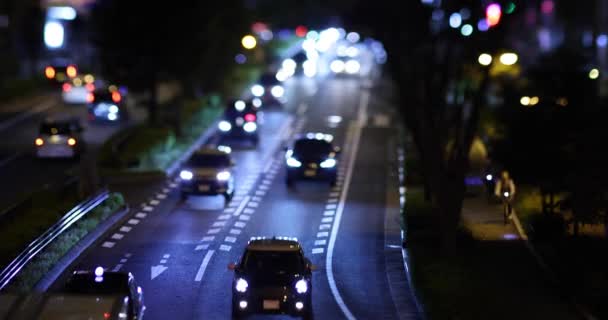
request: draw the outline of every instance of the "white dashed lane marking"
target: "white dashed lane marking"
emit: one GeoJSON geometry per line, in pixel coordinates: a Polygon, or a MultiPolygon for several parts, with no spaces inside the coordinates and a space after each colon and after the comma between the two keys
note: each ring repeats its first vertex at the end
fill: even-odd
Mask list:
{"type": "Polygon", "coordinates": [[[125,235],[118,233],[116,233],[112,235],[111,238],[115,240],[121,240],[124,236],[125,235]]]}
{"type": "Polygon", "coordinates": [[[229,251],[231,250],[231,246],[227,245],[221,245],[219,248],[219,250],[224,251],[229,251]]]}
{"type": "Polygon", "coordinates": [[[322,224],[319,226],[319,230],[327,230],[331,228],[331,225],[329,224],[322,224]]]}
{"type": "Polygon", "coordinates": [[[209,248],[209,244],[200,244],[202,245],[197,245],[195,249],[195,251],[205,250],[209,248]]]}
{"type": "Polygon", "coordinates": [[[241,220],[248,221],[250,220],[250,216],[246,215],[242,215],[238,218],[241,220]]]}
{"type": "Polygon", "coordinates": [[[259,196],[264,196],[266,193],[266,191],[260,190],[259,190],[254,193],[259,196]]]}
{"type": "Polygon", "coordinates": [[[130,219],[129,221],[128,219],[128,224],[135,225],[139,224],[140,221],[136,219],[130,219]]]}
{"type": "Polygon", "coordinates": [[[262,198],[258,196],[254,196],[250,199],[253,201],[259,202],[263,199],[262,198]]]}
{"type": "Polygon", "coordinates": [[[212,228],[214,229],[209,229],[207,233],[210,234],[215,234],[219,233],[221,229],[219,228],[212,228]]]}
{"type": "Polygon", "coordinates": [[[337,205],[335,204],[329,204],[327,205],[326,206],[326,210],[333,210],[337,208],[337,205]]]}
{"type": "Polygon", "coordinates": [[[329,194],[329,197],[335,198],[333,197],[339,197],[340,193],[339,195],[339,192],[332,192],[329,194]]]}
{"type": "Polygon", "coordinates": [[[112,242],[107,241],[103,243],[102,246],[102,247],[107,248],[113,248],[115,244],[116,243],[112,242]]]}
{"type": "Polygon", "coordinates": [[[150,206],[144,206],[142,210],[148,212],[150,212],[154,210],[154,208],[150,206]]]}
{"type": "Polygon", "coordinates": [[[214,225],[211,226],[216,227],[222,227],[226,225],[226,221],[218,221],[212,224],[214,225]]]}
{"type": "Polygon", "coordinates": [[[323,239],[321,240],[315,240],[314,245],[317,246],[323,246],[327,244],[327,240],[323,239]]]}
{"type": "Polygon", "coordinates": [[[142,219],[147,217],[147,214],[142,212],[140,212],[136,214],[135,217],[138,218],[142,219]]]}
{"type": "Polygon", "coordinates": [[[218,220],[226,220],[230,219],[231,216],[228,214],[224,215],[222,215],[218,216],[218,220]]]}
{"type": "Polygon", "coordinates": [[[324,216],[333,216],[335,213],[336,212],[332,210],[328,210],[324,212],[324,216]]]}
{"type": "Polygon", "coordinates": [[[230,234],[239,235],[242,231],[239,229],[231,229],[229,232],[230,234]]]}
{"type": "Polygon", "coordinates": [[[122,226],[119,230],[122,232],[128,233],[129,232],[133,229],[132,228],[127,226],[122,226]]]}
{"type": "Polygon", "coordinates": [[[156,200],[150,200],[150,205],[155,206],[161,203],[159,202],[161,201],[156,200]]]}
{"type": "Polygon", "coordinates": [[[317,238],[325,238],[329,236],[329,232],[318,232],[317,234],[317,238]]]}
{"type": "Polygon", "coordinates": [[[160,262],[162,264],[164,264],[168,261],[165,259],[161,259],[160,262]]]}
{"type": "Polygon", "coordinates": [[[224,238],[225,242],[231,243],[235,243],[237,239],[236,237],[228,236],[224,238]]]}
{"type": "Polygon", "coordinates": [[[234,223],[234,226],[237,228],[243,228],[247,225],[246,224],[245,222],[238,221],[234,223]]]}
{"type": "Polygon", "coordinates": [[[120,270],[123,266],[123,264],[117,264],[112,270],[113,272],[117,272],[120,271],[120,270]]]}
{"type": "Polygon", "coordinates": [[[215,238],[215,236],[207,236],[203,237],[201,241],[206,242],[210,242],[214,240],[215,238]]]}
{"type": "Polygon", "coordinates": [[[331,223],[333,221],[333,217],[327,217],[322,219],[322,223],[331,223]]]}
{"type": "Polygon", "coordinates": [[[322,254],[324,252],[324,248],[313,248],[312,253],[313,254],[322,254]]]}
{"type": "Polygon", "coordinates": [[[334,198],[330,199],[326,202],[329,203],[337,203],[338,201],[338,199],[332,199],[334,198]]]}
{"type": "Polygon", "coordinates": [[[165,199],[168,197],[166,196],[168,195],[164,194],[160,193],[162,194],[157,194],[156,197],[158,199],[162,199],[160,200],[165,199]]]}
{"type": "Polygon", "coordinates": [[[164,254],[163,257],[165,259],[169,259],[171,255],[169,254],[164,254]]]}
{"type": "Polygon", "coordinates": [[[247,206],[253,208],[257,208],[259,205],[259,203],[257,202],[250,201],[247,206]]]}

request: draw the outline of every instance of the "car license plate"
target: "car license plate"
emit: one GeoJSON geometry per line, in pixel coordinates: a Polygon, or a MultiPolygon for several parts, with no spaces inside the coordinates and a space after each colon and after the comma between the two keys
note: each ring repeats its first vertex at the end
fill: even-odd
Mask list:
{"type": "Polygon", "coordinates": [[[50,141],[53,143],[57,143],[61,141],[59,140],[61,140],[59,136],[55,135],[53,135],[50,137],[50,141]]]}
{"type": "Polygon", "coordinates": [[[281,307],[280,306],[279,300],[263,300],[263,309],[266,310],[277,310],[281,307]]]}
{"type": "Polygon", "coordinates": [[[210,190],[210,186],[208,185],[199,185],[198,187],[199,191],[205,192],[210,190]]]}
{"type": "Polygon", "coordinates": [[[312,170],[312,169],[310,170],[306,170],[304,173],[305,176],[310,177],[314,177],[316,174],[316,170],[312,170]]]}

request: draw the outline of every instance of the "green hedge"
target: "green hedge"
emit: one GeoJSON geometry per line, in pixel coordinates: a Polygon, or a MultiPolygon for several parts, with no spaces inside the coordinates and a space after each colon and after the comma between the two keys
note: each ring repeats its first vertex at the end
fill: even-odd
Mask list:
{"type": "Polygon", "coordinates": [[[118,193],[112,193],[106,200],[57,238],[28,264],[18,275],[13,281],[9,288],[10,291],[27,292],[31,291],[38,282],[54,267],[56,263],[90,232],[126,204],[122,195],[118,193]]]}

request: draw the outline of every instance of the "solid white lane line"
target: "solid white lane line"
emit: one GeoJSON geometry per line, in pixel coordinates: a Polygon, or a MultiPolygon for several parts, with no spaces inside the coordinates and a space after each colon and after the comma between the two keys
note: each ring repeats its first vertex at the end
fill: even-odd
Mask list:
{"type": "Polygon", "coordinates": [[[212,228],[214,229],[209,229],[207,233],[210,234],[215,234],[219,233],[221,229],[219,228],[212,228]]]}
{"type": "Polygon", "coordinates": [[[323,239],[321,240],[315,240],[314,245],[317,246],[323,246],[327,244],[327,240],[323,239]]]}
{"type": "Polygon", "coordinates": [[[201,241],[204,242],[210,242],[214,240],[215,238],[215,236],[207,236],[203,237],[201,241]]]}
{"type": "Polygon", "coordinates": [[[147,217],[147,214],[142,212],[140,212],[136,214],[135,217],[138,218],[142,219],[147,217]]]}
{"type": "Polygon", "coordinates": [[[230,243],[235,243],[237,239],[236,237],[228,236],[226,237],[225,237],[224,241],[230,243]]]}
{"type": "Polygon", "coordinates": [[[326,273],[328,282],[332,293],[336,302],[348,320],[355,320],[354,315],[346,305],[338,290],[334,276],[333,269],[333,253],[347,196],[359,146],[361,132],[361,128],[364,124],[363,118],[365,117],[366,111],[369,101],[370,95],[369,91],[363,91],[361,97],[360,103],[358,111],[358,116],[360,121],[359,125],[354,127],[354,132],[350,142],[346,144],[350,146],[346,178],[345,183],[336,212],[335,219],[329,240],[326,258],[326,273]]]}
{"type": "Polygon", "coordinates": [[[231,234],[237,235],[241,234],[242,231],[239,229],[232,229],[228,232],[231,234]]]}
{"type": "Polygon", "coordinates": [[[127,233],[131,231],[133,229],[130,227],[126,226],[122,226],[119,230],[119,231],[127,233]]]}
{"type": "Polygon", "coordinates": [[[312,253],[313,254],[322,254],[324,252],[324,248],[313,248],[312,253]]]}
{"type": "Polygon", "coordinates": [[[206,269],[214,253],[214,250],[209,250],[206,254],[196,275],[195,280],[196,282],[200,282],[202,279],[204,275],[206,269]]]}
{"type": "Polygon", "coordinates": [[[111,248],[116,244],[113,242],[107,241],[103,243],[102,246],[102,247],[107,248],[111,248]]]}
{"type": "Polygon", "coordinates": [[[219,250],[224,251],[229,251],[231,250],[231,246],[227,245],[221,245],[219,249],[219,250]]]}
{"type": "Polygon", "coordinates": [[[195,249],[195,251],[205,250],[208,249],[209,245],[210,244],[203,244],[201,245],[197,245],[195,249]]]}
{"type": "Polygon", "coordinates": [[[248,197],[247,195],[240,204],[240,205],[233,214],[235,216],[236,216],[240,215],[242,211],[245,207],[250,199],[249,195],[248,197]]]}
{"type": "Polygon", "coordinates": [[[318,232],[317,235],[318,238],[325,238],[329,236],[329,232],[318,232]]]}
{"type": "Polygon", "coordinates": [[[243,228],[247,225],[246,224],[245,222],[238,221],[234,223],[234,227],[239,228],[243,228]]]}
{"type": "Polygon", "coordinates": [[[333,210],[328,210],[324,212],[324,216],[333,216],[335,213],[335,211],[333,210]]]}
{"type": "Polygon", "coordinates": [[[129,221],[128,219],[128,224],[135,225],[137,225],[140,221],[137,219],[130,219],[129,221]]]}
{"type": "Polygon", "coordinates": [[[270,170],[273,164],[272,162],[268,162],[265,166],[262,172],[265,174],[270,170]]]}
{"type": "Polygon", "coordinates": [[[120,240],[125,236],[122,234],[118,233],[114,233],[111,237],[112,239],[116,240],[120,240]]]}

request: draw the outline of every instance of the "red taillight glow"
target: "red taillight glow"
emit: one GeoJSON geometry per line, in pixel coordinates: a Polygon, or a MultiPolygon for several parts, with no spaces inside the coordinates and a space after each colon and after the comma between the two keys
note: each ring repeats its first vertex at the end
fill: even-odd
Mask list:
{"type": "Polygon", "coordinates": [[[95,85],[91,83],[89,83],[85,85],[86,90],[89,91],[94,91],[95,89],[95,85]]]}
{"type": "Polygon", "coordinates": [[[42,146],[44,144],[44,140],[40,138],[36,138],[38,139],[35,139],[35,145],[38,146],[42,146]]]}
{"type": "Polygon", "coordinates": [[[50,66],[47,66],[45,69],[45,76],[49,79],[53,79],[55,77],[56,73],[54,68],[50,66]]]}
{"type": "Polygon", "coordinates": [[[71,89],[71,85],[68,83],[64,83],[62,87],[63,91],[66,92],[70,91],[71,89]]]}
{"type": "Polygon", "coordinates": [[[67,141],[67,142],[69,146],[73,146],[76,145],[76,139],[73,138],[69,138],[67,141]]]}
{"type": "Polygon", "coordinates": [[[250,122],[254,122],[256,120],[256,116],[253,114],[246,114],[244,117],[245,121],[250,122]]]}
{"type": "Polygon", "coordinates": [[[112,91],[112,99],[115,103],[119,103],[120,102],[122,98],[120,93],[118,91],[114,91],[113,93],[112,91]]]}
{"type": "Polygon", "coordinates": [[[94,94],[92,93],[88,93],[86,99],[87,102],[90,103],[94,102],[95,98],[94,94]]]}
{"type": "Polygon", "coordinates": [[[66,71],[67,75],[71,78],[73,78],[77,76],[77,68],[73,65],[69,65],[66,69],[66,71]]]}
{"type": "Polygon", "coordinates": [[[104,312],[103,316],[105,320],[106,319],[110,319],[111,315],[109,312],[104,312]]]}

